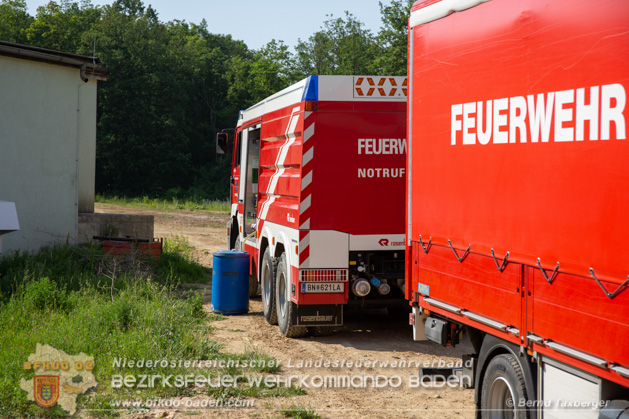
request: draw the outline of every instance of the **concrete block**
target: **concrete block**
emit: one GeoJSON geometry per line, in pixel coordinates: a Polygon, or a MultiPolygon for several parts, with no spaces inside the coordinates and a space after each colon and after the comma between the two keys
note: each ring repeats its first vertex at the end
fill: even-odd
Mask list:
{"type": "Polygon", "coordinates": [[[152,240],[154,237],[154,215],[114,214],[91,213],[79,213],[78,242],[91,241],[93,236],[98,236],[121,237],[152,240]]]}

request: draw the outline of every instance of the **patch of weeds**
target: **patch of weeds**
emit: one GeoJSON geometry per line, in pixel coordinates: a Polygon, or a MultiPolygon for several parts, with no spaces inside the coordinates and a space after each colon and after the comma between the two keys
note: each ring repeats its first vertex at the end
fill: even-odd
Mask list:
{"type": "Polygon", "coordinates": [[[283,416],[287,417],[303,419],[317,419],[320,417],[314,409],[303,407],[305,406],[299,405],[294,404],[280,410],[280,412],[283,416]]]}
{"type": "Polygon", "coordinates": [[[193,254],[194,247],[190,245],[187,237],[184,237],[171,235],[170,237],[164,239],[163,253],[158,262],[157,265],[163,275],[170,279],[172,277],[171,273],[176,272],[178,277],[179,283],[191,283],[208,284],[211,280],[211,271],[207,268],[198,264],[194,259],[193,254]]]}

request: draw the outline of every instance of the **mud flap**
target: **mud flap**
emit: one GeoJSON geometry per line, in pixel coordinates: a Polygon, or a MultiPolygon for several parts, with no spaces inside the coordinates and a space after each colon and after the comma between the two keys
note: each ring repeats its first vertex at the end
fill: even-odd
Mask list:
{"type": "Polygon", "coordinates": [[[297,309],[292,311],[292,323],[297,326],[341,326],[343,323],[343,305],[296,305],[297,309]]]}

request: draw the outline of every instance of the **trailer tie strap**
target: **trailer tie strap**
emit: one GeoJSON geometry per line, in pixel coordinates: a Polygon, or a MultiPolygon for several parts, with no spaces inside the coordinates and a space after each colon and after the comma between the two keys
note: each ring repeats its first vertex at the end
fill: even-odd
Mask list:
{"type": "Polygon", "coordinates": [[[503,272],[506,267],[510,253],[508,250],[505,256],[501,265],[499,265],[495,255],[493,247],[491,250],[492,256],[496,265],[496,266],[500,272],[503,272]]]}
{"type": "Polygon", "coordinates": [[[465,252],[462,257],[460,257],[452,245],[450,240],[448,240],[448,243],[450,247],[455,255],[455,256],[460,263],[462,263],[469,253],[471,249],[471,244],[470,244],[465,252]]]}
{"type": "Polygon", "coordinates": [[[608,292],[596,276],[593,268],[589,268],[590,272],[593,277],[599,286],[607,296],[608,298],[612,299],[616,297],[629,283],[629,275],[627,279],[627,280],[620,285],[613,293],[608,292]]]}
{"type": "Polygon", "coordinates": [[[428,252],[430,248],[432,240],[432,239],[430,236],[429,241],[425,247],[424,243],[422,242],[422,238],[420,234],[419,238],[419,242],[425,254],[428,254],[428,252]]]}
{"type": "Polygon", "coordinates": [[[544,269],[542,268],[540,258],[537,258],[537,263],[544,277],[550,285],[551,284],[552,284],[558,272],[560,266],[559,262],[557,262],[556,266],[552,273],[553,274],[549,277],[548,277],[544,269]]]}

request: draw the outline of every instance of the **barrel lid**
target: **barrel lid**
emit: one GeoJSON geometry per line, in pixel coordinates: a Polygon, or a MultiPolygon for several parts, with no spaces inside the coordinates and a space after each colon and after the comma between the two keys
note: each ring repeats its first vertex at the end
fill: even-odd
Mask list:
{"type": "Polygon", "coordinates": [[[232,250],[222,250],[213,253],[213,256],[217,256],[221,258],[235,258],[233,259],[240,258],[249,257],[249,253],[244,251],[232,250]]]}

